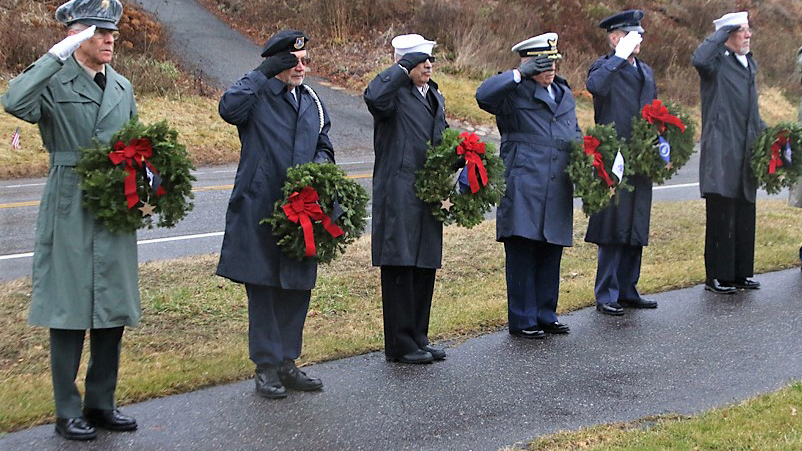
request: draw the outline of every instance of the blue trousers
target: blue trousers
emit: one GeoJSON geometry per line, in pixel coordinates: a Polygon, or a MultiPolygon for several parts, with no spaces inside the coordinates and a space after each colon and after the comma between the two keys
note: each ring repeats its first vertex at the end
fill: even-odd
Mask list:
{"type": "Polygon", "coordinates": [[[518,237],[511,237],[504,240],[506,260],[506,277],[508,297],[508,320],[510,330],[520,330],[558,321],[556,311],[559,293],[559,274],[563,247],[544,242],[518,237]]]}
{"type": "Polygon", "coordinates": [[[636,288],[640,275],[643,246],[619,245],[599,245],[597,271],[595,283],[595,296],[597,304],[617,303],[619,299],[630,300],[638,300],[640,296],[636,288]]]}
{"type": "Polygon", "coordinates": [[[302,345],[302,334],[311,296],[311,290],[288,290],[276,287],[251,284],[245,284],[248,300],[249,331],[249,349],[250,359],[257,365],[273,365],[278,364],[285,360],[294,360],[300,356],[302,345]]]}

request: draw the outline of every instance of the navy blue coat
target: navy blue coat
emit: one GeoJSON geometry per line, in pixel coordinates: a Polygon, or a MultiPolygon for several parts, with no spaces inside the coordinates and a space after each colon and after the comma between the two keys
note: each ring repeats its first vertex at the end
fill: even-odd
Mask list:
{"type": "Polygon", "coordinates": [[[724,197],[743,199],[755,203],[757,184],[751,170],[751,152],[753,143],[765,126],[759,114],[756,78],[758,67],[751,54],[747,55],[748,67],[744,67],[726,47],[725,43],[729,35],[726,30],[720,29],[705,39],[694,52],[692,62],[700,76],[701,87],[702,127],[699,178],[702,197],[708,194],[716,194],[724,197]]]}
{"type": "MultiPolygon", "coordinates": [[[[646,64],[637,59],[637,69],[623,59],[611,54],[595,60],[589,71],[586,85],[594,100],[595,120],[596,124],[614,124],[620,138],[628,140],[631,134],[632,118],[640,116],[642,107],[657,97],[657,92],[653,70],[646,64]]],[[[634,187],[634,191],[620,190],[617,196],[617,205],[614,198],[610,206],[591,216],[585,240],[598,244],[623,244],[637,246],[648,245],[650,214],[652,198],[652,183],[648,178],[641,176],[628,177],[627,182],[634,187]]]]}
{"type": "Polygon", "coordinates": [[[575,110],[576,105],[570,88],[563,78],[556,77],[551,87],[561,92],[557,96],[559,104],[549,96],[547,90],[531,79],[525,79],[516,84],[513,71],[508,71],[485,80],[476,91],[477,102],[482,109],[495,115],[502,142],[500,152],[505,165],[506,191],[497,210],[497,240],[502,241],[507,238],[515,236],[562,246],[572,246],[573,204],[573,188],[565,169],[569,162],[571,141],[582,140],[582,132],[578,125],[575,110]]]}
{"type": "Polygon", "coordinates": [[[440,268],[442,255],[442,223],[433,217],[430,206],[417,198],[414,187],[417,170],[421,169],[425,162],[428,143],[438,145],[446,126],[444,100],[433,81],[429,80],[429,95],[434,97],[434,110],[413,84],[408,75],[399,65],[394,64],[370,82],[364,93],[364,99],[374,119],[374,144],[375,158],[373,178],[372,233],[372,262],[374,266],[413,266],[423,268],[440,268]]]}
{"type": "Polygon", "coordinates": [[[225,121],[237,126],[242,146],[240,159],[226,215],[226,227],[217,274],[236,282],[262,285],[297,290],[310,290],[315,286],[317,263],[314,259],[296,260],[285,255],[277,245],[270,225],[259,225],[259,220],[272,216],[274,203],[283,196],[281,191],[286,179],[286,171],[290,166],[315,161],[334,161],[333,147],[327,135],[330,125],[328,114],[323,105],[322,129],[319,109],[311,94],[303,85],[295,90],[302,90],[297,108],[284,83],[276,78],[267,78],[258,70],[247,74],[224,93],[219,104],[219,113],[225,121]]]}

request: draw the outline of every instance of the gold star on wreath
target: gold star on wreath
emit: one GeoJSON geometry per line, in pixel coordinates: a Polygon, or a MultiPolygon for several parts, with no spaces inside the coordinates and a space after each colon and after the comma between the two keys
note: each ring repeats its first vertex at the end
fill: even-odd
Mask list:
{"type": "Polygon", "coordinates": [[[671,170],[673,167],[673,162],[669,162],[665,165],[665,169],[667,170],[671,170]]]}
{"type": "Polygon", "coordinates": [[[143,216],[148,216],[153,215],[154,211],[154,206],[146,202],[145,202],[143,206],[138,208],[142,213],[143,216]]]}
{"type": "Polygon", "coordinates": [[[441,202],[441,208],[447,210],[445,211],[449,211],[453,204],[450,200],[450,198],[447,198],[441,202]]]}
{"type": "Polygon", "coordinates": [[[611,186],[610,188],[609,186],[609,197],[611,198],[615,195],[616,191],[615,187],[611,186]]]}

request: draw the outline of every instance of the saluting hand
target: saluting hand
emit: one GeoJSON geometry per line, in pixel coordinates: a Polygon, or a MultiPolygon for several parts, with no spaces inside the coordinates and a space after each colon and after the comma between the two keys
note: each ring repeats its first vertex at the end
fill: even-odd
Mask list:
{"type": "Polygon", "coordinates": [[[264,74],[267,78],[271,78],[285,70],[295,67],[298,63],[298,59],[297,56],[288,52],[281,53],[267,57],[256,69],[264,74]]]}
{"type": "Polygon", "coordinates": [[[518,70],[523,78],[529,78],[546,71],[553,70],[553,60],[545,56],[541,55],[523,62],[518,68],[518,70]]]}
{"type": "Polygon", "coordinates": [[[630,31],[628,34],[621,38],[616,46],[615,51],[615,56],[625,59],[628,59],[632,54],[637,46],[641,43],[643,38],[638,32],[634,31],[630,31]]]}
{"type": "Polygon", "coordinates": [[[406,54],[400,59],[398,64],[405,68],[408,72],[415,68],[419,64],[425,61],[431,57],[427,54],[422,52],[412,52],[406,54]]]}
{"type": "Polygon", "coordinates": [[[78,33],[68,36],[64,39],[53,46],[48,52],[63,61],[69,58],[80,45],[85,41],[91,38],[94,34],[96,27],[94,25],[78,33]]]}

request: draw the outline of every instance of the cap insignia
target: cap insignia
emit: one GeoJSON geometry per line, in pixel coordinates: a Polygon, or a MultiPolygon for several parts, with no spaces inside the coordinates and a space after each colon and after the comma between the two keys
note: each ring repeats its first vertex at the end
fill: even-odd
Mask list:
{"type": "Polygon", "coordinates": [[[294,44],[294,48],[297,50],[299,50],[303,49],[304,45],[304,38],[302,37],[297,37],[294,44]]]}

